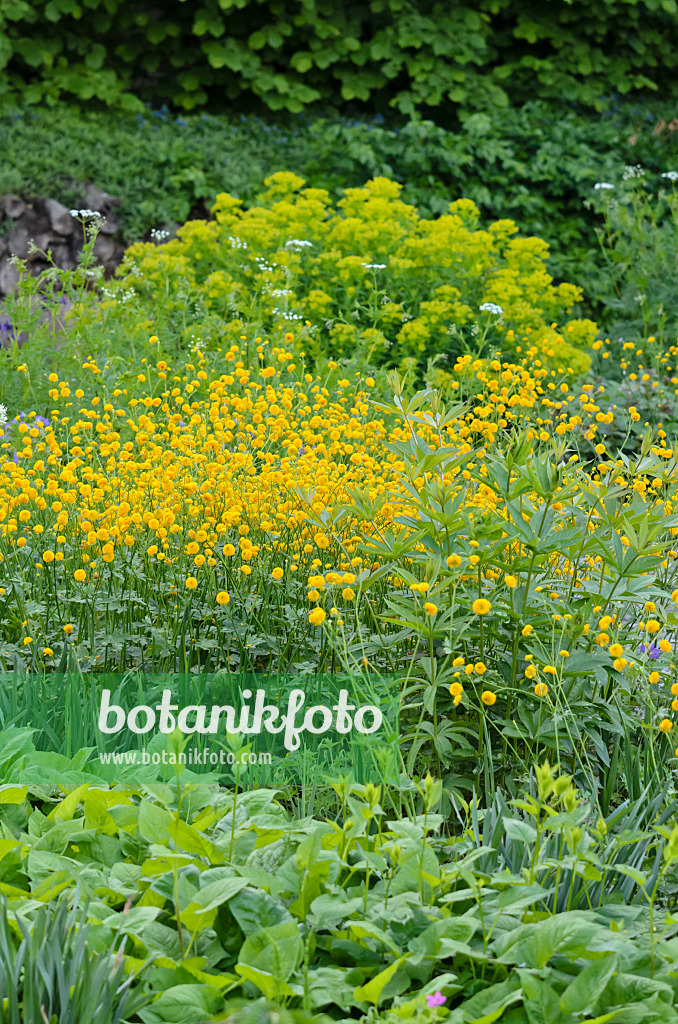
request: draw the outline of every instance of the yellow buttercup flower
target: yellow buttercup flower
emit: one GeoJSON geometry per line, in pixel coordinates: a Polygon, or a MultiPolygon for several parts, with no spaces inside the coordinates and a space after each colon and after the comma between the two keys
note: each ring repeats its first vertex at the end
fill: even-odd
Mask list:
{"type": "Polygon", "coordinates": [[[481,616],[485,615],[491,610],[492,606],[489,600],[482,598],[478,598],[473,602],[472,609],[475,614],[481,616]]]}

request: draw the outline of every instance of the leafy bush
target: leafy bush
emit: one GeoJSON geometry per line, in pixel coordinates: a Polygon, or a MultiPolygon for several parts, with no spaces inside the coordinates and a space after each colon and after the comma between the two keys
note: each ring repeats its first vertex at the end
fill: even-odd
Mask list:
{"type": "Polygon", "coordinates": [[[565,95],[592,106],[610,93],[662,89],[670,94],[676,85],[675,20],[672,5],[643,0],[601,0],[525,8],[518,0],[449,6],[405,0],[338,5],[319,0],[304,4],[205,1],[199,8],[174,0],[155,13],[139,2],[90,0],[85,18],[81,7],[68,0],[19,0],[2,8],[1,32],[3,76],[0,85],[5,95],[21,94],[29,102],[54,104],[60,96],[135,109],[142,98],[188,109],[210,105],[257,103],[273,110],[299,111],[310,105],[391,105],[407,115],[420,108],[466,111],[502,107],[539,95],[559,99],[565,95]]]}
{"type": "Polygon", "coordinates": [[[553,249],[549,265],[556,277],[583,285],[590,306],[593,288],[603,287],[596,230],[602,220],[596,209],[585,207],[596,194],[591,186],[600,181],[622,181],[625,166],[639,163],[657,175],[676,167],[678,138],[672,127],[673,107],[661,104],[610,103],[600,116],[537,101],[516,109],[472,115],[456,131],[447,131],[427,120],[388,125],[379,119],[366,120],[289,118],[279,125],[254,118],[232,118],[190,114],[178,118],[163,109],[132,117],[110,112],[78,112],[61,105],[56,119],[50,111],[29,108],[0,118],[1,165],[0,191],[57,198],[69,208],[81,205],[86,183],[93,183],[123,200],[118,215],[125,241],[131,243],[159,228],[172,229],[204,202],[211,207],[218,192],[228,191],[250,204],[262,189],[265,176],[293,168],[313,187],[325,188],[337,200],[345,187],[358,187],[371,177],[390,177],[403,185],[402,198],[428,217],[445,213],[452,198],[472,198],[484,218],[516,220],[523,232],[544,238],[553,249]]]}
{"type": "MultiPolygon", "coordinates": [[[[528,338],[535,337],[546,363],[584,372],[590,360],[580,349],[595,336],[596,325],[578,318],[563,323],[563,336],[552,326],[569,312],[582,293],[566,282],[554,286],[545,266],[548,246],[538,238],[511,238],[518,231],[513,221],[497,221],[485,230],[478,230],[479,211],[469,199],[451,202],[448,213],[430,221],[399,199],[400,185],[386,179],[375,179],[360,189],[349,189],[334,209],[326,190],[306,188],[298,175],[279,173],[265,179],[266,189],[255,205],[242,212],[240,200],[222,193],[213,208],[215,222],[189,221],[166,245],[140,244],[128,249],[117,289],[108,289],[100,314],[109,317],[114,309],[119,327],[126,319],[123,306],[139,324],[139,309],[149,311],[159,335],[177,335],[177,325],[184,322],[179,341],[213,345],[215,336],[237,340],[249,323],[258,333],[322,319],[325,328],[309,332],[304,348],[314,360],[326,351],[339,358],[362,346],[369,362],[396,365],[408,358],[418,362],[455,355],[483,329],[488,345],[519,353],[528,338]],[[186,312],[197,308],[205,313],[186,322],[186,312]],[[120,297],[137,298],[126,306],[120,297]]],[[[130,322],[128,333],[132,338],[140,329],[130,322]]]]}

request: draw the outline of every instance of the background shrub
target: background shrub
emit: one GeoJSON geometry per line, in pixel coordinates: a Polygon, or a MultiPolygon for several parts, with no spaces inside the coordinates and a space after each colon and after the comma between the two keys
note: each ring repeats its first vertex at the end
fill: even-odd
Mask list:
{"type": "Polygon", "coordinates": [[[514,219],[523,233],[537,235],[550,243],[549,270],[556,277],[585,286],[585,315],[606,323],[606,274],[595,230],[604,223],[600,206],[590,206],[596,181],[622,182],[626,166],[642,163],[652,181],[678,166],[678,142],[671,105],[610,104],[604,112],[585,116],[575,108],[555,112],[552,105],[538,100],[518,109],[471,116],[457,131],[448,131],[427,120],[397,125],[376,117],[369,120],[286,118],[277,123],[257,118],[171,114],[166,108],[132,116],[113,111],[83,112],[61,106],[58,121],[49,110],[27,109],[0,117],[0,192],[56,198],[68,207],[81,205],[87,183],[92,183],[123,200],[117,215],[126,244],[147,237],[153,228],[174,228],[198,210],[204,216],[219,192],[227,191],[249,204],[257,197],[268,174],[294,169],[312,186],[326,189],[333,198],[340,198],[343,188],[362,185],[370,177],[389,177],[403,184],[402,198],[427,217],[446,212],[449,202],[462,196],[474,200],[484,219],[514,219]]]}
{"type": "Polygon", "coordinates": [[[139,0],[89,0],[84,6],[73,0],[16,0],[3,6],[0,22],[0,61],[4,69],[0,83],[4,96],[23,94],[28,102],[55,103],[61,96],[133,109],[144,99],[190,109],[209,106],[223,111],[224,103],[297,112],[309,106],[395,108],[405,114],[438,108],[443,116],[520,103],[536,94],[548,98],[567,96],[592,106],[608,93],[655,90],[660,80],[665,94],[676,87],[676,25],[674,0],[601,0],[543,4],[521,0],[482,0],[477,4],[405,0],[374,0],[337,5],[329,0],[206,0],[199,6],[172,0],[154,9],[139,0]]]}
{"type": "Polygon", "coordinates": [[[545,266],[548,245],[538,238],[514,237],[518,230],[513,221],[499,220],[480,230],[478,208],[468,199],[457,199],[440,218],[426,219],[399,198],[400,186],[391,180],[376,177],[362,188],[347,189],[334,208],[327,190],[303,187],[302,177],[280,172],[265,180],[266,190],[255,205],[242,212],[240,200],[221,192],[213,208],[216,221],[193,220],[180,228],[177,238],[163,245],[142,242],[130,248],[120,273],[120,284],[104,290],[106,300],[95,317],[101,324],[114,313],[119,324],[126,320],[130,338],[152,321],[165,340],[174,336],[180,346],[196,343],[213,347],[225,338],[236,342],[247,326],[262,333],[306,323],[309,329],[302,345],[310,358],[351,356],[361,349],[367,364],[399,365],[406,359],[425,366],[427,359],[457,355],[470,345],[519,352],[534,341],[547,364],[584,372],[590,364],[585,353],[577,350],[592,340],[597,330],[592,321],[567,318],[581,291],[570,283],[553,284],[545,266]],[[567,341],[554,328],[560,322],[567,341]]]}

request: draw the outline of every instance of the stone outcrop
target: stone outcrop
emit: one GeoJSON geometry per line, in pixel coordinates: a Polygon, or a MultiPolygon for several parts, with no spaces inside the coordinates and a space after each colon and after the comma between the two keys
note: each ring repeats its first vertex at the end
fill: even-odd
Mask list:
{"type": "MultiPolygon", "coordinates": [[[[83,243],[83,230],[80,222],[71,216],[70,210],[54,199],[40,198],[29,199],[14,195],[0,196],[0,297],[11,293],[19,278],[19,272],[9,259],[14,255],[27,260],[30,271],[37,276],[50,266],[39,252],[31,251],[31,242],[42,252],[51,251],[53,262],[62,269],[73,269],[77,264],[77,257],[83,243]]],[[[121,201],[91,184],[77,207],[102,213],[103,218],[94,251],[97,261],[103,268],[107,277],[111,275],[122,259],[125,247],[120,237],[120,231],[115,212],[121,201]]]]}

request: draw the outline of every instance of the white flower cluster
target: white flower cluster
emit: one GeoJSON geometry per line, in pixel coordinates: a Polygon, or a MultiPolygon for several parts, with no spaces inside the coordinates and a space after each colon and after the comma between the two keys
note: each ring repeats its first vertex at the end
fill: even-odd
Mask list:
{"type": "Polygon", "coordinates": [[[387,268],[385,264],[376,264],[362,263],[361,265],[367,269],[373,269],[378,270],[387,268]]]}
{"type": "Polygon", "coordinates": [[[303,319],[303,316],[292,312],[284,311],[274,308],[272,311],[273,315],[280,316],[284,319],[290,321],[298,321],[303,319]]]}
{"type": "Polygon", "coordinates": [[[229,236],[229,241],[232,248],[244,249],[248,249],[247,243],[243,240],[237,237],[229,236]]]}
{"type": "Polygon", "coordinates": [[[7,409],[4,405],[0,404],[0,426],[4,425],[7,421],[7,409]]]}
{"type": "Polygon", "coordinates": [[[70,214],[72,217],[80,219],[89,219],[96,218],[103,220],[104,216],[100,212],[87,209],[71,209],[70,214]]]}
{"type": "Polygon", "coordinates": [[[632,178],[639,178],[644,176],[645,172],[644,168],[639,165],[626,165],[623,175],[623,180],[628,180],[632,178]]]}
{"type": "Polygon", "coordinates": [[[292,248],[299,248],[312,247],[313,243],[307,240],[292,239],[285,242],[285,247],[292,248]]]}
{"type": "Polygon", "coordinates": [[[501,316],[504,312],[502,307],[495,303],[489,302],[485,302],[479,306],[480,311],[485,311],[495,315],[501,316]]]}
{"type": "Polygon", "coordinates": [[[162,241],[170,236],[170,231],[163,229],[157,229],[153,228],[150,233],[151,239],[157,242],[161,242],[162,241]]]}
{"type": "Polygon", "coordinates": [[[662,173],[661,177],[674,181],[678,180],[678,171],[670,171],[662,173]]]}
{"type": "Polygon", "coordinates": [[[294,293],[289,289],[272,289],[271,295],[275,297],[285,297],[294,293]]]}
{"type": "Polygon", "coordinates": [[[615,186],[611,183],[607,182],[599,182],[594,184],[594,190],[607,190],[614,189],[615,186]]]}
{"type": "Polygon", "coordinates": [[[269,265],[265,258],[260,256],[255,257],[255,261],[257,264],[260,271],[265,272],[271,272],[274,270],[275,264],[269,265]]]}

